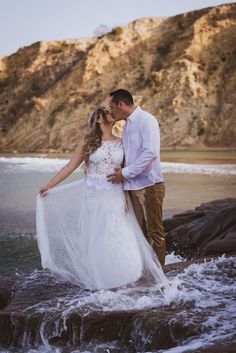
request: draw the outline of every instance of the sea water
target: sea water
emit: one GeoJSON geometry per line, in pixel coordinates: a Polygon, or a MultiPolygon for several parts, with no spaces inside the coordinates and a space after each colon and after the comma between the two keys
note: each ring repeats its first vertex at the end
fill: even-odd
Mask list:
{"type": "MultiPolygon", "coordinates": [[[[187,325],[198,323],[202,328],[202,333],[185,341],[173,348],[165,350],[155,350],[156,353],[166,352],[171,353],[196,352],[203,347],[210,347],[218,342],[235,342],[236,313],[235,302],[236,287],[235,282],[236,261],[234,257],[221,256],[208,262],[190,265],[181,273],[171,272],[167,274],[171,290],[165,292],[163,297],[156,288],[148,289],[124,288],[116,291],[104,290],[89,293],[82,291],[78,293],[59,298],[55,301],[38,304],[33,310],[39,311],[58,311],[62,305],[62,314],[66,318],[72,311],[79,310],[89,311],[98,310],[108,311],[152,309],[156,309],[181,303],[192,303],[192,309],[188,313],[184,309],[179,315],[181,320],[187,325]]],[[[34,158],[30,157],[18,158],[3,158],[0,161],[1,172],[0,177],[1,226],[0,237],[0,274],[7,274],[13,273],[17,275],[26,274],[26,281],[38,281],[42,273],[40,265],[40,259],[36,243],[35,224],[35,198],[40,187],[46,183],[68,160],[64,159],[34,158]]],[[[215,199],[235,196],[235,166],[229,164],[219,165],[215,164],[203,165],[176,163],[163,163],[163,168],[167,190],[164,207],[164,217],[198,206],[202,202],[207,202],[215,199]]],[[[27,353],[126,353],[119,348],[119,342],[110,342],[96,345],[92,344],[77,349],[63,348],[56,348],[49,345],[47,334],[42,323],[40,330],[42,344],[35,348],[29,347],[5,350],[0,348],[0,353],[14,352],[27,353]]],[[[173,253],[167,255],[166,263],[177,263],[185,260],[173,253]]],[[[72,181],[83,177],[83,171],[79,169],[65,182],[72,181]]],[[[144,352],[146,339],[145,332],[137,332],[141,338],[140,352],[144,352]]]]}

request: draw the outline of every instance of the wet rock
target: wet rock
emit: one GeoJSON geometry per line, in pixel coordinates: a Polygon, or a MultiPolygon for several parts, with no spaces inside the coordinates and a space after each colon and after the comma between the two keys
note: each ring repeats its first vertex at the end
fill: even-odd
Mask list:
{"type": "Polygon", "coordinates": [[[167,231],[166,237],[167,241],[167,248],[168,252],[175,251],[175,253],[190,259],[195,259],[207,255],[213,255],[232,254],[236,253],[236,198],[229,199],[217,200],[203,204],[196,208],[195,211],[191,211],[174,216],[172,219],[164,221],[164,225],[167,231]]]}
{"type": "Polygon", "coordinates": [[[181,225],[190,223],[193,220],[203,217],[205,214],[203,211],[199,210],[196,211],[186,211],[186,212],[174,215],[171,219],[168,219],[164,220],[164,224],[165,230],[167,233],[171,231],[181,225]]]}
{"type": "Polygon", "coordinates": [[[0,311],[0,346],[6,348],[4,347],[9,347],[12,343],[13,341],[14,325],[11,321],[11,317],[9,313],[6,313],[2,311],[0,311]]]}
{"type": "MultiPolygon", "coordinates": [[[[128,342],[128,348],[135,352],[142,352],[151,351],[155,349],[167,349],[175,346],[182,341],[199,334],[202,331],[200,323],[187,324],[180,313],[183,312],[183,306],[179,305],[173,306],[165,306],[156,310],[147,310],[136,314],[129,323],[123,335],[123,342],[126,337],[126,345],[128,342]]],[[[191,302],[184,308],[191,310],[191,302]]]]}
{"type": "MultiPolygon", "coordinates": [[[[130,348],[135,350],[139,347],[169,347],[173,346],[173,341],[170,330],[180,330],[181,324],[173,321],[176,314],[176,308],[165,307],[160,310],[156,311],[140,309],[141,310],[116,310],[106,311],[84,307],[80,308],[73,308],[73,304],[69,306],[69,311],[67,312],[67,302],[83,290],[78,287],[68,283],[58,282],[46,271],[41,271],[35,276],[22,275],[18,278],[1,276],[0,287],[5,280],[7,284],[11,282],[14,294],[8,304],[0,314],[0,347],[7,347],[11,345],[14,347],[22,347],[39,345],[48,341],[49,344],[62,347],[69,346],[74,347],[90,343],[120,341],[124,347],[130,346],[130,348]],[[141,331],[146,335],[152,327],[153,336],[149,345],[141,340],[139,336],[141,331]],[[172,320],[173,326],[167,323],[172,320]]],[[[84,291],[83,296],[90,295],[90,291],[84,291]]],[[[179,266],[177,272],[183,269],[179,266]]]]}
{"type": "MultiPolygon", "coordinates": [[[[178,346],[187,340],[208,332],[209,326],[205,325],[206,317],[219,308],[215,306],[205,309],[197,310],[193,299],[173,302],[149,309],[122,310],[112,309],[106,311],[94,301],[90,302],[89,298],[93,293],[57,279],[51,275],[49,271],[35,271],[29,274],[22,272],[17,275],[0,276],[0,347],[32,347],[47,344],[57,347],[79,347],[91,344],[101,344],[114,341],[119,342],[120,348],[116,352],[142,352],[160,349],[167,349],[178,346]],[[86,299],[80,306],[80,295],[86,299]]],[[[164,270],[170,278],[185,274],[185,270],[189,265],[209,261],[213,254],[230,249],[230,254],[235,245],[235,199],[225,199],[207,203],[197,207],[195,211],[188,212],[175,216],[173,222],[168,223],[171,230],[167,234],[169,250],[174,246],[182,254],[186,254],[190,257],[199,257],[194,260],[181,262],[165,266],[164,270]],[[173,237],[177,244],[173,245],[173,237]],[[201,254],[206,254],[201,259],[201,254]]],[[[223,273],[230,283],[234,282],[235,269],[231,258],[230,263],[227,262],[217,269],[216,276],[223,273]]],[[[226,341],[219,345],[225,353],[231,348],[226,341]]],[[[215,344],[211,350],[198,350],[203,353],[220,352],[215,344]]],[[[190,277],[195,275],[195,267],[191,269],[190,277]]],[[[149,292],[140,294],[147,300],[149,292]]],[[[219,305],[224,306],[223,302],[219,305]]]]}
{"type": "MultiPolygon", "coordinates": [[[[14,294],[8,303],[0,313],[0,347],[12,347],[19,348],[34,347],[43,344],[47,344],[57,347],[76,348],[92,344],[102,344],[112,342],[119,342],[119,352],[143,352],[161,349],[166,349],[180,345],[187,340],[208,332],[209,328],[205,323],[207,315],[213,314],[209,308],[196,310],[194,299],[165,303],[158,307],[145,309],[125,310],[109,309],[98,308],[99,301],[88,301],[94,293],[56,279],[47,271],[36,271],[30,274],[22,274],[18,277],[12,276],[0,277],[0,288],[5,283],[11,283],[14,294]],[[80,304],[80,297],[84,300],[83,305],[80,304]]],[[[199,259],[165,266],[165,270],[173,279],[191,264],[209,261],[204,259],[199,259]]],[[[231,260],[223,265],[226,278],[228,273],[233,276],[233,262],[231,260]]],[[[100,300],[110,300],[111,291],[108,297],[101,295],[100,300]]],[[[149,291],[141,293],[146,299],[149,295],[149,291]]]]}
{"type": "Polygon", "coordinates": [[[92,341],[100,341],[98,342],[121,340],[124,334],[125,329],[129,323],[134,317],[137,311],[124,311],[111,311],[105,312],[97,311],[89,313],[83,320],[83,333],[81,337],[81,342],[88,343],[92,341]]]}
{"type": "Polygon", "coordinates": [[[210,241],[203,249],[203,253],[204,255],[221,254],[229,254],[233,252],[236,252],[236,233],[234,239],[223,239],[210,241]]]}
{"type": "Polygon", "coordinates": [[[7,306],[11,299],[14,294],[14,290],[13,285],[15,282],[15,278],[7,278],[0,276],[0,310],[4,309],[7,306]]]}
{"type": "MultiPolygon", "coordinates": [[[[234,342],[224,342],[226,343],[219,342],[215,343],[217,344],[213,344],[208,347],[202,348],[198,348],[198,353],[235,353],[236,351],[236,343],[234,342]]],[[[186,353],[188,353],[187,351],[186,353]]]]}

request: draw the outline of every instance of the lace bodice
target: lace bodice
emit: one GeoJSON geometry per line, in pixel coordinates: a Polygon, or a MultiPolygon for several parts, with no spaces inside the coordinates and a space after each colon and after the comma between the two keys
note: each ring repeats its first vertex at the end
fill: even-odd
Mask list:
{"type": "Polygon", "coordinates": [[[101,146],[93,153],[90,155],[89,162],[89,167],[88,167],[85,179],[87,185],[95,187],[97,189],[104,189],[119,188],[123,187],[122,184],[113,184],[107,181],[106,176],[112,173],[116,167],[121,167],[123,161],[124,155],[122,140],[118,137],[117,139],[108,141],[103,141],[101,146]]]}

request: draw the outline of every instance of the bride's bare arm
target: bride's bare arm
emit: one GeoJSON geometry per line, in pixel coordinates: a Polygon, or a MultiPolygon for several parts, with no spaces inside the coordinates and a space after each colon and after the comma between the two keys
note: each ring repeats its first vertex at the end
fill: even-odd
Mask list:
{"type": "Polygon", "coordinates": [[[46,185],[41,188],[39,192],[41,196],[45,196],[47,195],[47,191],[55,186],[68,177],[83,161],[83,154],[84,142],[82,141],[77,147],[73,154],[73,155],[69,162],[50,180],[49,181],[46,185]]]}

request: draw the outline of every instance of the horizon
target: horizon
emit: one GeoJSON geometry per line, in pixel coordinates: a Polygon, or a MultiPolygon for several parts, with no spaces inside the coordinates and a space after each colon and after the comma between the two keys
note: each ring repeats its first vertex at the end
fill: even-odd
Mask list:
{"type": "Polygon", "coordinates": [[[101,32],[105,34],[117,26],[125,26],[136,20],[144,18],[155,18],[172,17],[184,13],[222,5],[235,3],[236,1],[214,0],[192,0],[191,3],[187,0],[180,1],[174,0],[167,0],[164,2],[157,0],[132,0],[127,4],[126,0],[120,0],[119,4],[113,3],[111,8],[109,0],[101,0],[94,4],[93,0],[86,1],[86,5],[82,0],[51,0],[50,3],[46,0],[42,0],[38,3],[32,4],[31,0],[0,0],[0,56],[9,56],[13,54],[23,47],[29,46],[37,42],[43,42],[84,39],[95,37],[101,32]],[[8,25],[14,23],[14,27],[8,25]],[[94,8],[92,13],[89,9],[94,8]]]}

